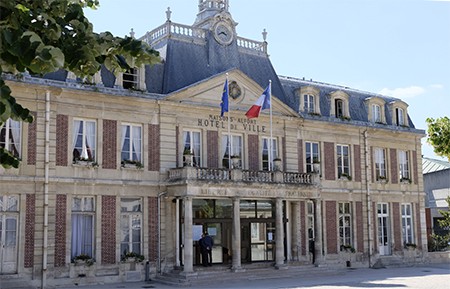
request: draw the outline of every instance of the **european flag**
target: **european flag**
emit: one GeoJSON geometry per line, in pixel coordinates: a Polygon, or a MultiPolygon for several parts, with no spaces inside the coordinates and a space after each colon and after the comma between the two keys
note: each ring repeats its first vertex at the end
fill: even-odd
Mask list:
{"type": "Polygon", "coordinates": [[[225,112],[228,112],[229,110],[229,92],[228,83],[228,79],[226,79],[223,90],[221,106],[221,117],[223,117],[225,112]]]}

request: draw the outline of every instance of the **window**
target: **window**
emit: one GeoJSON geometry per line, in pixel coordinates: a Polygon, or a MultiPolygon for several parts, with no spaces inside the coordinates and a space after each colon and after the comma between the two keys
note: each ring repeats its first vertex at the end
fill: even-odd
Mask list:
{"type": "Polygon", "coordinates": [[[223,135],[222,140],[222,166],[225,168],[231,168],[230,158],[239,158],[239,167],[242,167],[242,136],[236,135],[227,136],[229,135],[223,135]]]}
{"type": "Polygon", "coordinates": [[[14,157],[19,158],[21,157],[21,122],[10,119],[7,119],[5,123],[0,127],[0,147],[5,149],[11,153],[14,157]]]}
{"type": "Polygon", "coordinates": [[[94,161],[96,157],[96,125],[95,121],[83,120],[74,120],[73,127],[73,162],[80,161],[78,160],[94,161]]]}
{"type": "Polygon", "coordinates": [[[74,197],[72,203],[72,222],[71,257],[73,258],[82,254],[87,255],[92,258],[94,257],[94,226],[95,206],[94,197],[74,197]]]}
{"type": "Polygon", "coordinates": [[[406,244],[410,244],[414,243],[413,229],[412,216],[412,208],[411,204],[402,204],[401,206],[402,220],[402,233],[403,243],[406,244]]]}
{"type": "Polygon", "coordinates": [[[372,122],[375,123],[380,123],[382,122],[381,113],[381,109],[380,105],[376,104],[373,104],[372,107],[372,122]]]}
{"type": "Polygon", "coordinates": [[[315,102],[314,95],[306,94],[304,96],[303,94],[304,112],[311,113],[315,113],[315,102]]]}
{"type": "Polygon", "coordinates": [[[353,242],[352,241],[352,222],[351,207],[350,203],[345,202],[347,203],[339,203],[339,234],[341,250],[349,246],[352,246],[353,242]]]}
{"type": "Polygon", "coordinates": [[[138,89],[139,81],[139,70],[136,68],[130,68],[130,69],[123,73],[123,80],[122,87],[125,89],[138,89]]]}
{"type": "Polygon", "coordinates": [[[350,169],[349,150],[349,146],[347,145],[337,145],[337,165],[338,177],[347,177],[347,179],[350,175],[350,169]]]}
{"type": "MultiPolygon", "coordinates": [[[[201,136],[200,132],[190,131],[184,131],[183,134],[183,140],[184,144],[183,151],[185,155],[188,152],[192,157],[192,165],[198,167],[202,166],[201,165],[201,136]]],[[[186,165],[188,160],[184,159],[183,161],[184,165],[186,165]]]]}
{"type": "Polygon", "coordinates": [[[269,163],[270,165],[270,169],[273,169],[273,160],[278,157],[278,155],[277,142],[275,138],[269,139],[271,138],[262,138],[262,166],[264,171],[268,171],[269,169],[269,163]]]}
{"type": "Polygon", "coordinates": [[[386,179],[386,161],[385,150],[380,148],[375,148],[374,152],[375,154],[375,173],[376,179],[377,181],[386,179]]]}
{"type": "Polygon", "coordinates": [[[125,255],[127,253],[132,252],[140,255],[142,250],[141,244],[142,232],[142,202],[140,198],[122,198],[121,201],[121,224],[120,222],[121,238],[120,251],[121,255],[125,255]]]}
{"type": "Polygon", "coordinates": [[[402,126],[405,125],[404,116],[404,112],[402,108],[396,108],[396,122],[398,126],[402,126]]]}
{"type": "Polygon", "coordinates": [[[122,125],[122,139],[121,148],[122,146],[121,158],[122,164],[128,163],[133,164],[142,164],[142,127],[138,125],[132,125],[122,125]]]}
{"type": "Polygon", "coordinates": [[[408,152],[406,151],[399,151],[398,155],[399,161],[399,173],[400,181],[410,181],[409,166],[409,161],[408,152]]]}
{"type": "Polygon", "coordinates": [[[335,114],[336,118],[343,118],[345,116],[344,113],[344,101],[341,99],[336,99],[335,102],[335,114]]]}
{"type": "Polygon", "coordinates": [[[307,173],[316,172],[315,167],[314,169],[314,164],[319,164],[318,166],[320,169],[320,161],[319,144],[317,143],[309,142],[305,142],[305,146],[306,166],[306,171],[307,173]]]}

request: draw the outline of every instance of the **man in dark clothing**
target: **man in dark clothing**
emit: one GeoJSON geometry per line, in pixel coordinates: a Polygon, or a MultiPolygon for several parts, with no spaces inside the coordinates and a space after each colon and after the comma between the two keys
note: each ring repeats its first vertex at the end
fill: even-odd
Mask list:
{"type": "Polygon", "coordinates": [[[212,248],[214,244],[212,237],[206,232],[205,232],[200,240],[200,244],[202,257],[202,262],[203,266],[212,266],[212,248]]]}

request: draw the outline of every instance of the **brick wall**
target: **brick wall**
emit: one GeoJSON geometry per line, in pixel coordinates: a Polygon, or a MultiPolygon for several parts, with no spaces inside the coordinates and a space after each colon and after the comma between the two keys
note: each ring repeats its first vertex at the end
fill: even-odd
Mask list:
{"type": "Polygon", "coordinates": [[[394,202],[393,204],[392,202],[392,208],[393,228],[394,246],[393,250],[396,251],[402,251],[402,237],[401,233],[402,229],[401,226],[400,205],[398,202],[394,202]]]}
{"type": "Polygon", "coordinates": [[[297,151],[298,159],[298,172],[300,173],[304,173],[303,153],[303,140],[299,139],[298,139],[297,143],[298,153],[297,151]]]}
{"type": "Polygon", "coordinates": [[[68,164],[68,115],[57,115],[56,120],[56,166],[67,166],[68,164]]]}
{"type": "Polygon", "coordinates": [[[392,148],[390,150],[390,173],[390,182],[394,184],[397,184],[399,181],[398,170],[399,172],[399,167],[397,163],[397,150],[392,148]]]}
{"type": "Polygon", "coordinates": [[[116,264],[116,196],[102,196],[101,227],[101,260],[102,264],[116,264]]]}
{"type": "Polygon", "coordinates": [[[361,149],[360,145],[354,145],[354,181],[359,182],[361,182],[361,171],[362,173],[361,166],[361,149]]]}
{"type": "Polygon", "coordinates": [[[415,215],[416,231],[415,229],[416,234],[417,244],[418,248],[422,249],[422,235],[421,228],[420,209],[420,205],[417,203],[416,202],[414,207],[415,209],[415,215]]]}
{"type": "Polygon", "coordinates": [[[148,170],[151,171],[160,171],[160,126],[158,125],[154,125],[150,124],[148,129],[149,139],[149,143],[148,150],[149,148],[148,157],[148,170]]]}
{"type": "Polygon", "coordinates": [[[27,154],[27,164],[30,165],[35,165],[36,163],[37,140],[37,116],[36,112],[31,112],[31,115],[32,113],[34,119],[33,122],[28,124],[28,135],[27,154]]]}
{"type": "Polygon", "coordinates": [[[207,160],[207,164],[208,168],[219,168],[219,143],[218,132],[216,131],[212,131],[208,130],[207,133],[207,153],[208,157],[207,160]]]}
{"type": "Polygon", "coordinates": [[[335,168],[336,170],[335,159],[335,147],[334,143],[326,142],[324,142],[324,154],[325,168],[324,166],[325,172],[325,180],[334,180],[336,179],[336,175],[335,168]]]}
{"type": "Polygon", "coordinates": [[[336,202],[334,201],[327,201],[325,202],[326,212],[326,242],[327,254],[337,254],[338,241],[337,236],[338,236],[337,229],[337,215],[336,202]]]}
{"type": "Polygon", "coordinates": [[[300,222],[299,230],[300,228],[301,246],[301,255],[306,255],[308,248],[307,240],[306,237],[308,233],[308,229],[306,223],[306,211],[305,207],[307,202],[301,201],[299,203],[299,207],[300,213],[299,211],[300,220],[296,220],[300,222]]]}
{"type": "Polygon", "coordinates": [[[55,267],[61,267],[65,266],[66,250],[66,229],[67,203],[67,199],[66,195],[56,195],[55,230],[55,252],[54,261],[55,267]]]}
{"type": "Polygon", "coordinates": [[[259,170],[259,142],[258,135],[250,135],[249,133],[248,138],[248,149],[249,169],[252,170],[259,170]]]}
{"type": "Polygon", "coordinates": [[[27,194],[26,197],[26,202],[25,225],[25,241],[24,264],[24,268],[32,268],[34,264],[34,257],[35,249],[34,251],[35,229],[36,212],[35,203],[35,195],[27,194]]]}
{"type": "Polygon", "coordinates": [[[152,262],[157,261],[158,257],[159,237],[158,226],[159,222],[158,213],[158,197],[148,197],[148,214],[149,234],[148,245],[149,243],[148,259],[152,262]]]}
{"type": "Polygon", "coordinates": [[[426,227],[426,229],[427,237],[431,235],[432,233],[432,223],[431,212],[431,208],[425,208],[426,227]]]}
{"type": "Polygon", "coordinates": [[[363,253],[364,251],[364,227],[363,223],[365,223],[361,220],[364,220],[363,215],[363,209],[362,202],[356,202],[355,205],[356,228],[356,249],[359,252],[363,253]]]}
{"type": "Polygon", "coordinates": [[[103,122],[103,159],[102,168],[107,169],[117,169],[117,121],[113,120],[108,120],[104,119],[103,122]]]}

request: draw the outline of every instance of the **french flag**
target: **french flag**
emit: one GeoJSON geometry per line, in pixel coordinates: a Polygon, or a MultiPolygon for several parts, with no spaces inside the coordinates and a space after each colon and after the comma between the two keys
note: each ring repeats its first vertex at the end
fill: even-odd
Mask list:
{"type": "Polygon", "coordinates": [[[269,84],[262,94],[251,108],[247,111],[245,115],[250,119],[259,117],[261,110],[268,109],[271,107],[271,88],[270,84],[269,84]]]}

